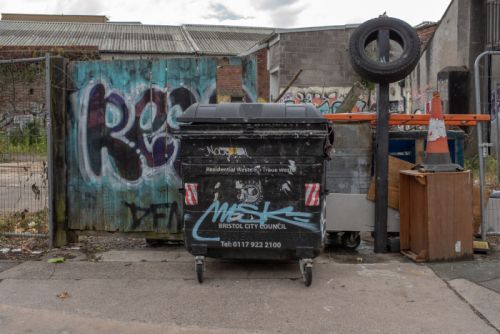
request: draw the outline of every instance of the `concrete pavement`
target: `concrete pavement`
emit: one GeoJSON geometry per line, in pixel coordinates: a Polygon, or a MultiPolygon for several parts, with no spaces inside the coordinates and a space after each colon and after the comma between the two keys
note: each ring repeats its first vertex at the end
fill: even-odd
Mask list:
{"type": "MultiPolygon", "coordinates": [[[[42,261],[25,262],[11,267],[0,266],[0,317],[0,332],[11,333],[105,333],[211,333],[345,333],[391,333],[404,331],[410,333],[497,333],[495,321],[484,319],[500,315],[490,303],[499,299],[495,291],[486,299],[477,296],[477,288],[487,289],[469,281],[461,282],[456,278],[447,284],[427,266],[413,263],[397,254],[337,253],[324,254],[315,260],[312,285],[306,288],[302,282],[297,261],[279,262],[249,262],[209,259],[204,284],[197,283],[193,257],[186,252],[183,247],[169,246],[161,248],[103,252],[98,262],[80,261],[82,256],[76,256],[64,263],[52,264],[42,261]],[[471,299],[471,304],[483,302],[490,313],[471,308],[462,298],[471,299]],[[67,291],[72,297],[61,300],[56,296],[67,291]]],[[[76,255],[79,251],[65,251],[76,255]]]]}

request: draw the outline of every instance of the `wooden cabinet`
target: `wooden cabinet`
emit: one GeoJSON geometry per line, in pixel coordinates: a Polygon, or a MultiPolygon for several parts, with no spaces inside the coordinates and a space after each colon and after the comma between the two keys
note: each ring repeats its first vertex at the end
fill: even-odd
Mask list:
{"type": "Polygon", "coordinates": [[[471,172],[433,173],[421,173],[417,171],[400,171],[400,249],[403,254],[419,262],[430,261],[444,261],[465,260],[473,258],[473,176],[471,172]]]}

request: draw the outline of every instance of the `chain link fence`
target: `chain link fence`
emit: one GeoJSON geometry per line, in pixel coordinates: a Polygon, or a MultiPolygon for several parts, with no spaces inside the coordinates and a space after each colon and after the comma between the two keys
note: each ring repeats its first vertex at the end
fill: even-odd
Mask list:
{"type": "Polygon", "coordinates": [[[18,233],[47,234],[49,217],[48,174],[48,161],[47,148],[49,117],[46,105],[46,83],[45,58],[34,58],[32,59],[0,60],[0,233],[18,233]]]}

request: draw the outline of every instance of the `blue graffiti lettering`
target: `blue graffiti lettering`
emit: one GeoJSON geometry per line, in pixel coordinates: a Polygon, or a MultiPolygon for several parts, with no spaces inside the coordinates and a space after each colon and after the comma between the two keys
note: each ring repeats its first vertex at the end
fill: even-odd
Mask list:
{"type": "Polygon", "coordinates": [[[234,203],[230,208],[227,202],[221,205],[218,200],[209,207],[195,225],[192,232],[192,236],[197,240],[204,241],[220,241],[220,238],[205,238],[198,235],[198,231],[201,225],[212,211],[213,213],[212,223],[215,223],[220,216],[220,223],[238,222],[243,223],[259,223],[262,228],[269,219],[273,219],[277,220],[316,232],[319,231],[318,226],[310,221],[309,219],[303,219],[312,217],[312,213],[294,212],[291,206],[275,211],[267,211],[271,202],[265,202],[264,208],[262,212],[258,211],[258,207],[253,205],[242,203],[238,205],[234,203]],[[258,219],[243,219],[244,214],[247,214],[258,217],[258,219]],[[287,217],[293,218],[294,219],[285,218],[287,217]]]}

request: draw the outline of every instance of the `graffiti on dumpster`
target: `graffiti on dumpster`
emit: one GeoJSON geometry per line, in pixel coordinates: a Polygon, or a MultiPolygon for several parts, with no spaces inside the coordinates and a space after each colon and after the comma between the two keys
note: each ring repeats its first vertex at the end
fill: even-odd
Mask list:
{"type": "MultiPolygon", "coordinates": [[[[193,238],[200,241],[220,241],[220,237],[214,238],[208,238],[198,235],[198,231],[200,227],[207,219],[212,212],[213,215],[211,221],[213,223],[219,222],[219,228],[247,228],[251,229],[255,228],[266,229],[270,227],[276,229],[286,229],[286,224],[290,224],[299,227],[307,229],[314,232],[318,232],[318,226],[309,220],[314,215],[311,213],[299,212],[295,212],[292,206],[287,207],[276,211],[268,211],[271,202],[265,202],[263,211],[259,211],[258,207],[247,203],[233,204],[230,208],[227,202],[221,205],[219,201],[215,201],[205,212],[199,219],[194,226],[192,233],[193,238]],[[265,224],[270,219],[276,220],[280,222],[275,224],[265,224]],[[250,218],[243,218],[246,216],[250,218]]],[[[190,219],[190,214],[186,214],[185,219],[186,221],[190,219]]]]}
{"type": "Polygon", "coordinates": [[[244,148],[232,147],[217,147],[209,146],[211,147],[206,147],[206,149],[208,153],[208,155],[221,156],[225,156],[229,157],[235,155],[242,156],[240,155],[247,156],[248,158],[247,150],[244,148]]]}

